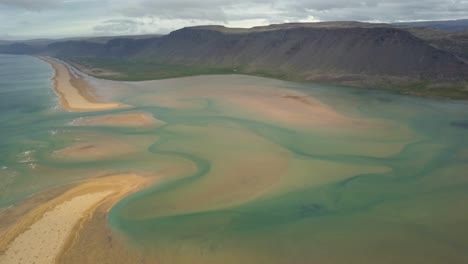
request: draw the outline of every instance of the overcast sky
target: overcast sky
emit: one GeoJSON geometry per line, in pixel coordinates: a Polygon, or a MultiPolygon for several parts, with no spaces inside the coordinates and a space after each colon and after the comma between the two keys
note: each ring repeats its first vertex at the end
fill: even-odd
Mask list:
{"type": "Polygon", "coordinates": [[[249,27],[274,23],[293,22],[344,20],[352,20],[376,22],[391,22],[421,20],[440,20],[468,18],[468,0],[307,0],[237,0],[233,1],[229,0],[0,0],[0,39],[53,38],[76,36],[113,35],[157,33],[167,33],[173,30],[186,26],[205,24],[219,24],[232,27],[249,27]]]}

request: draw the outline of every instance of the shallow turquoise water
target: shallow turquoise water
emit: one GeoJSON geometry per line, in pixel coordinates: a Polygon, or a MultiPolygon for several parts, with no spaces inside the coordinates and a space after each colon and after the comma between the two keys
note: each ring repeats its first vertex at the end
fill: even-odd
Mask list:
{"type": "Polygon", "coordinates": [[[28,155],[28,151],[32,151],[40,144],[35,138],[46,138],[51,128],[51,121],[48,116],[55,104],[55,96],[50,88],[52,72],[48,65],[31,57],[23,56],[0,55],[0,158],[0,166],[2,167],[0,185],[0,207],[7,206],[21,197],[30,193],[20,191],[12,193],[8,192],[22,181],[27,181],[28,171],[34,159],[28,155]]]}
{"type": "MultiPolygon", "coordinates": [[[[384,128],[322,130],[313,128],[308,130],[260,121],[245,116],[227,117],[222,104],[211,103],[197,104],[197,111],[154,112],[158,117],[169,123],[158,132],[162,140],[148,149],[154,153],[177,156],[192,160],[198,167],[198,172],[188,178],[155,187],[127,198],[111,211],[110,222],[115,229],[124,233],[137,247],[146,248],[146,252],[162,262],[223,263],[358,263],[465,263],[466,258],[468,216],[463,209],[468,199],[468,162],[467,148],[468,130],[463,125],[468,116],[466,102],[424,99],[397,95],[388,92],[297,84],[249,77],[227,76],[205,78],[201,84],[187,88],[184,82],[170,81],[166,84],[143,83],[130,88],[140,96],[133,96],[127,103],[143,100],[158,87],[161,93],[184,94],[186,90],[212,86],[222,90],[228,83],[261,85],[295,89],[319,98],[340,111],[356,117],[384,121],[384,128]],[[231,180],[219,180],[220,174],[238,170],[247,174],[250,170],[240,170],[242,165],[251,166],[252,176],[270,173],[283,179],[279,187],[247,201],[224,206],[211,205],[213,200],[226,198],[231,180]],[[254,155],[269,155],[276,152],[288,152],[288,169],[260,170],[248,162],[254,155]],[[279,149],[271,149],[263,143],[253,147],[244,138],[228,135],[232,129],[254,134],[274,144],[279,149]],[[215,169],[222,160],[233,159],[226,151],[246,158],[239,164],[228,166],[221,171],[215,169]],[[353,172],[354,166],[366,169],[382,166],[388,169],[384,172],[353,172]],[[402,145],[401,150],[382,156],[381,150],[390,149],[395,145],[402,145]],[[333,179],[319,184],[314,183],[321,174],[333,179]],[[209,181],[219,181],[217,186],[224,193],[215,193],[209,181]],[[184,132],[191,130],[181,124],[197,128],[198,133],[184,132]],[[214,128],[221,129],[212,134],[214,128]]],[[[189,100],[206,98],[211,96],[203,92],[189,100]]],[[[231,185],[235,189],[247,188],[252,182],[246,181],[245,186],[231,185]]],[[[276,166],[259,161],[257,166],[276,166]]],[[[234,173],[229,177],[241,177],[234,173]]]]}
{"type": "Polygon", "coordinates": [[[160,184],[130,196],[119,203],[110,212],[109,223],[113,230],[127,238],[130,246],[165,263],[468,263],[468,214],[465,209],[468,198],[468,102],[427,99],[397,95],[388,92],[294,83],[238,75],[196,77],[153,82],[132,83],[98,82],[104,93],[133,107],[97,113],[69,113],[53,109],[57,103],[50,86],[51,69],[48,65],[31,57],[13,56],[0,56],[0,119],[1,123],[0,162],[0,207],[6,207],[38,191],[100,174],[131,172],[171,174],[160,184]],[[269,93],[269,89],[281,89],[281,94],[293,90],[318,98],[338,112],[375,125],[351,127],[330,125],[296,125],[246,111],[247,107],[230,104],[229,98],[245,87],[259,93],[269,93]],[[166,123],[162,126],[145,128],[78,127],[68,125],[76,118],[137,111],[149,113],[166,123]],[[120,155],[97,158],[61,158],[53,155],[55,151],[75,143],[109,139],[138,147],[120,155]]]}

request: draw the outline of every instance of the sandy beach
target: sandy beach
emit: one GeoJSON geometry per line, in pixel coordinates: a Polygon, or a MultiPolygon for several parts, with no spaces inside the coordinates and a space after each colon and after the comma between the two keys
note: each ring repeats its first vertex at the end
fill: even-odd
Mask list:
{"type": "Polygon", "coordinates": [[[68,67],[72,92],[82,97],[67,97],[73,104],[89,97],[132,105],[108,111],[97,111],[82,105],[82,110],[54,111],[51,106],[60,106],[50,80],[53,72],[49,64],[27,56],[8,59],[2,66],[10,85],[7,93],[2,93],[3,103],[0,118],[4,125],[0,132],[3,143],[0,149],[0,264],[21,263],[64,263],[68,264],[121,263],[223,264],[344,263],[468,263],[468,254],[463,250],[468,243],[468,236],[463,233],[468,217],[463,211],[468,195],[467,187],[468,142],[463,120],[468,120],[468,105],[451,102],[428,101],[371,91],[343,91],[338,87],[325,87],[240,75],[215,75],[142,82],[123,82],[94,79],[83,74],[73,67],[68,67]],[[72,83],[90,83],[76,90],[72,83]]]}
{"type": "Polygon", "coordinates": [[[58,96],[63,109],[71,111],[96,111],[114,109],[126,106],[124,104],[101,102],[91,94],[88,82],[82,78],[77,77],[72,74],[67,66],[57,60],[47,57],[37,57],[40,59],[50,64],[55,72],[55,76],[53,77],[54,89],[58,96]]]}
{"type": "MultiPolygon", "coordinates": [[[[51,190],[51,196],[44,201],[42,193],[34,195],[10,210],[9,215],[16,216],[17,221],[11,221],[7,226],[2,228],[0,239],[0,264],[34,263],[39,264],[54,263],[58,261],[62,252],[71,246],[86,222],[92,219],[97,208],[106,211],[125,196],[144,187],[150,179],[135,174],[127,173],[103,177],[94,178],[69,187],[59,188],[63,191],[57,193],[51,190]]],[[[53,79],[55,91],[59,98],[62,108],[69,111],[99,111],[125,107],[125,104],[101,102],[92,95],[91,88],[86,80],[72,74],[68,66],[54,59],[46,57],[40,57],[40,59],[50,64],[56,73],[53,79]]],[[[97,158],[104,156],[111,151],[115,154],[127,153],[131,146],[122,146],[122,142],[109,139],[96,142],[83,142],[69,146],[58,152],[61,156],[97,158]]],[[[88,126],[92,125],[105,126],[121,126],[140,127],[153,126],[164,123],[145,113],[135,113],[111,115],[80,119],[74,125],[88,126]]]]}
{"type": "Polygon", "coordinates": [[[104,203],[109,204],[113,204],[118,201],[124,196],[141,188],[146,184],[148,179],[134,174],[122,174],[89,180],[72,188],[61,195],[35,208],[29,212],[13,225],[6,232],[0,239],[0,252],[4,252],[0,257],[0,264],[34,263],[39,264],[44,263],[54,263],[66,246],[72,244],[75,237],[79,232],[79,230],[85,221],[92,217],[95,210],[104,203]]]}

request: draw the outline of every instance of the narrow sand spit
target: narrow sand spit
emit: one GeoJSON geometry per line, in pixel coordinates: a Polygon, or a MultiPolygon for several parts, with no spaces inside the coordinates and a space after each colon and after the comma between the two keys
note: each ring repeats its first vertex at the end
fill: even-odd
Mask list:
{"type": "MultiPolygon", "coordinates": [[[[133,174],[120,174],[118,175],[97,178],[85,181],[44,201],[38,196],[38,205],[25,213],[21,206],[18,207],[20,218],[2,230],[0,241],[0,264],[34,263],[38,264],[55,263],[66,250],[72,247],[85,223],[91,219],[98,208],[104,207],[108,210],[117,202],[127,195],[142,188],[149,183],[149,178],[133,174]]],[[[50,64],[56,72],[53,78],[55,91],[59,98],[63,109],[71,111],[97,111],[117,108],[126,106],[119,103],[106,103],[97,101],[91,92],[90,87],[84,79],[74,75],[66,64],[52,58],[40,57],[40,59],[50,64]]],[[[132,149],[131,145],[123,149],[120,141],[116,144],[115,140],[108,139],[97,143],[89,142],[82,142],[59,151],[60,154],[69,153],[74,157],[78,155],[97,157],[105,156],[111,150],[116,153],[127,153],[128,149],[132,149]],[[110,148],[115,145],[116,149],[110,148]]],[[[113,115],[91,118],[82,121],[86,125],[148,126],[155,125],[163,122],[155,119],[150,114],[142,113],[133,113],[131,114],[113,115]]],[[[34,200],[35,196],[29,199],[34,200]]]]}
{"type": "Polygon", "coordinates": [[[94,117],[80,118],[74,121],[72,125],[83,126],[113,126],[136,127],[147,127],[156,126],[164,124],[164,122],[160,120],[154,118],[151,114],[147,113],[131,113],[127,114],[121,114],[109,115],[94,117]]]}
{"type": "Polygon", "coordinates": [[[60,100],[62,108],[71,111],[93,111],[106,110],[124,107],[125,105],[118,103],[110,103],[100,102],[90,94],[88,83],[84,79],[74,76],[66,65],[54,59],[46,57],[37,57],[40,59],[50,64],[53,68],[55,72],[55,76],[53,78],[54,84],[54,88],[60,100]]]}
{"type": "Polygon", "coordinates": [[[77,143],[69,146],[62,149],[57,150],[52,153],[53,157],[69,159],[78,159],[91,160],[104,159],[129,154],[137,151],[137,147],[130,142],[126,142],[119,140],[114,139],[109,137],[108,139],[103,139],[99,141],[89,141],[81,143],[77,143]]]}
{"type": "Polygon", "coordinates": [[[37,264],[54,263],[57,258],[67,245],[72,244],[84,221],[91,217],[98,206],[105,202],[115,203],[124,196],[141,188],[146,184],[147,178],[132,174],[117,175],[94,179],[76,186],[67,191],[67,192],[32,210],[13,225],[9,229],[4,236],[0,238],[0,259],[1,264],[35,263],[37,264]]]}
{"type": "Polygon", "coordinates": [[[91,193],[76,197],[59,205],[50,211],[46,212],[39,220],[30,226],[28,230],[19,235],[10,245],[6,252],[0,259],[0,263],[53,263],[55,256],[60,252],[61,248],[72,230],[75,224],[83,215],[88,209],[111,193],[112,192],[102,192],[98,193],[91,193]],[[27,254],[21,253],[26,251],[27,254]]]}

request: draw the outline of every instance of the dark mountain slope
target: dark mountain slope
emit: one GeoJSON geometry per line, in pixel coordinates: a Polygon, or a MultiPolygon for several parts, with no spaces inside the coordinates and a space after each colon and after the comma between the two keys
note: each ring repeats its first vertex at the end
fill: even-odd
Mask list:
{"type": "Polygon", "coordinates": [[[450,33],[431,29],[353,22],[325,22],[323,23],[293,23],[256,27],[249,29],[228,28],[221,26],[199,26],[180,29],[162,37],[138,38],[121,38],[111,39],[104,43],[96,41],[64,41],[41,45],[14,44],[0,46],[0,52],[49,55],[62,58],[98,77],[131,80],[143,80],[211,73],[245,73],[299,81],[313,81],[365,87],[391,88],[411,93],[453,97],[468,97],[468,73],[467,38],[461,33],[450,33]],[[109,72],[119,73],[109,76],[109,72]],[[101,76],[99,72],[108,72],[101,76]]]}
{"type": "Polygon", "coordinates": [[[0,45],[0,54],[33,54],[42,51],[42,50],[37,47],[33,46],[23,43],[6,43],[2,45],[0,45]]]}
{"type": "Polygon", "coordinates": [[[84,41],[70,41],[51,43],[39,52],[40,54],[58,57],[105,57],[122,58],[129,57],[139,52],[149,44],[157,41],[158,37],[154,38],[140,39],[120,38],[112,39],[103,44],[103,43],[84,41]]]}
{"type": "Polygon", "coordinates": [[[426,41],[435,47],[449,52],[461,58],[466,61],[468,60],[468,32],[451,32],[433,29],[429,28],[409,27],[405,27],[401,29],[403,29],[420,38],[426,41]]]}
{"type": "Polygon", "coordinates": [[[151,43],[135,55],[136,58],[151,58],[166,63],[190,65],[199,65],[241,68],[246,72],[267,71],[293,73],[309,79],[315,79],[321,75],[359,75],[407,77],[421,79],[453,80],[464,79],[464,74],[468,72],[468,66],[450,52],[438,49],[423,40],[404,30],[393,28],[378,27],[368,28],[323,28],[297,27],[293,28],[244,33],[227,34],[222,31],[203,28],[185,28],[174,32],[151,43]]]}

